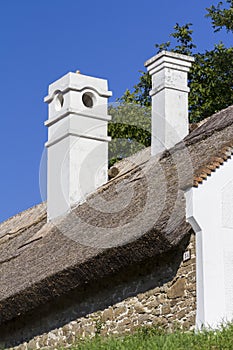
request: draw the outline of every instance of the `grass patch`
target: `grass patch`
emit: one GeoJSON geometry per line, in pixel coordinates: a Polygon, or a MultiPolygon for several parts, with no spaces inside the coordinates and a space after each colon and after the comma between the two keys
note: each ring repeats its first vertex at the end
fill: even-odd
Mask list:
{"type": "Polygon", "coordinates": [[[149,328],[147,327],[141,328],[133,334],[127,335],[120,337],[115,337],[111,336],[107,337],[102,337],[98,335],[92,339],[79,340],[79,342],[74,346],[69,349],[74,350],[95,350],[99,349],[110,350],[185,350],[233,350],[233,324],[229,324],[228,326],[224,326],[221,330],[215,331],[204,331],[196,333],[194,331],[184,332],[178,330],[170,333],[163,329],[157,328],[149,328]]]}

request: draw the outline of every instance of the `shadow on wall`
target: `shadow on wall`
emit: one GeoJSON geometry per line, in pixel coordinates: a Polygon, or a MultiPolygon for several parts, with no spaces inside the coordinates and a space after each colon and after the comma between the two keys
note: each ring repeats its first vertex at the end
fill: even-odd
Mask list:
{"type": "Polygon", "coordinates": [[[130,267],[121,274],[117,274],[101,280],[97,280],[90,284],[83,287],[82,290],[78,289],[68,293],[65,295],[56,299],[52,302],[35,309],[28,313],[8,322],[1,326],[0,345],[6,347],[16,346],[30,340],[34,337],[49,332],[54,329],[62,327],[70,322],[86,316],[94,312],[105,309],[128,298],[155,288],[163,286],[164,284],[173,280],[182,261],[183,254],[189,242],[190,235],[187,235],[176,248],[162,255],[144,262],[139,265],[130,267]]]}

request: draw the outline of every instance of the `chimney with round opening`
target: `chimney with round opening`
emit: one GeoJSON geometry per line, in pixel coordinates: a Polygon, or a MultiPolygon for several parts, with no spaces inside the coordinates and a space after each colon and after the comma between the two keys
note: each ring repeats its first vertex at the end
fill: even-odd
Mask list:
{"type": "Polygon", "coordinates": [[[107,135],[107,129],[108,121],[112,119],[107,112],[107,103],[108,99],[112,94],[108,89],[108,85],[107,80],[83,75],[79,73],[69,73],[64,76],[50,85],[48,95],[44,100],[48,103],[49,117],[45,124],[48,128],[48,141],[46,144],[48,157],[47,166],[47,207],[48,221],[65,214],[70,211],[72,207],[84,201],[87,195],[93,192],[100,186],[107,182],[108,158],[108,143],[111,139],[107,135]]]}

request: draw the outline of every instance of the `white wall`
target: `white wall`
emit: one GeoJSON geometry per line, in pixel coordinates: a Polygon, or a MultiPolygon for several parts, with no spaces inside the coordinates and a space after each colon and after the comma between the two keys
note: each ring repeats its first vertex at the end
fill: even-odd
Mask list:
{"type": "Polygon", "coordinates": [[[197,263],[197,327],[205,326],[216,327],[222,323],[233,319],[233,160],[231,159],[226,162],[209,177],[200,184],[198,188],[192,188],[186,192],[187,218],[196,233],[197,263]]]}

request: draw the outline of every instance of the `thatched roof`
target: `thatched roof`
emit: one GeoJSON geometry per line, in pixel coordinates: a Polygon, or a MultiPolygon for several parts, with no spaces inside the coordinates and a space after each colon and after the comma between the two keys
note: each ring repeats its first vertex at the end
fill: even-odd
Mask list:
{"type": "Polygon", "coordinates": [[[211,174],[217,164],[221,164],[220,158],[224,161],[230,156],[233,137],[233,107],[229,107],[213,116],[172,149],[158,156],[150,157],[150,150],[146,149],[134,156],[117,164],[120,173],[88,198],[86,202],[73,209],[71,213],[53,223],[46,223],[46,205],[42,203],[0,224],[0,324],[69,291],[103,277],[108,276],[151,257],[164,253],[175,247],[188,233],[191,229],[185,218],[185,203],[183,189],[201,182],[197,179],[202,179],[211,174]]]}

